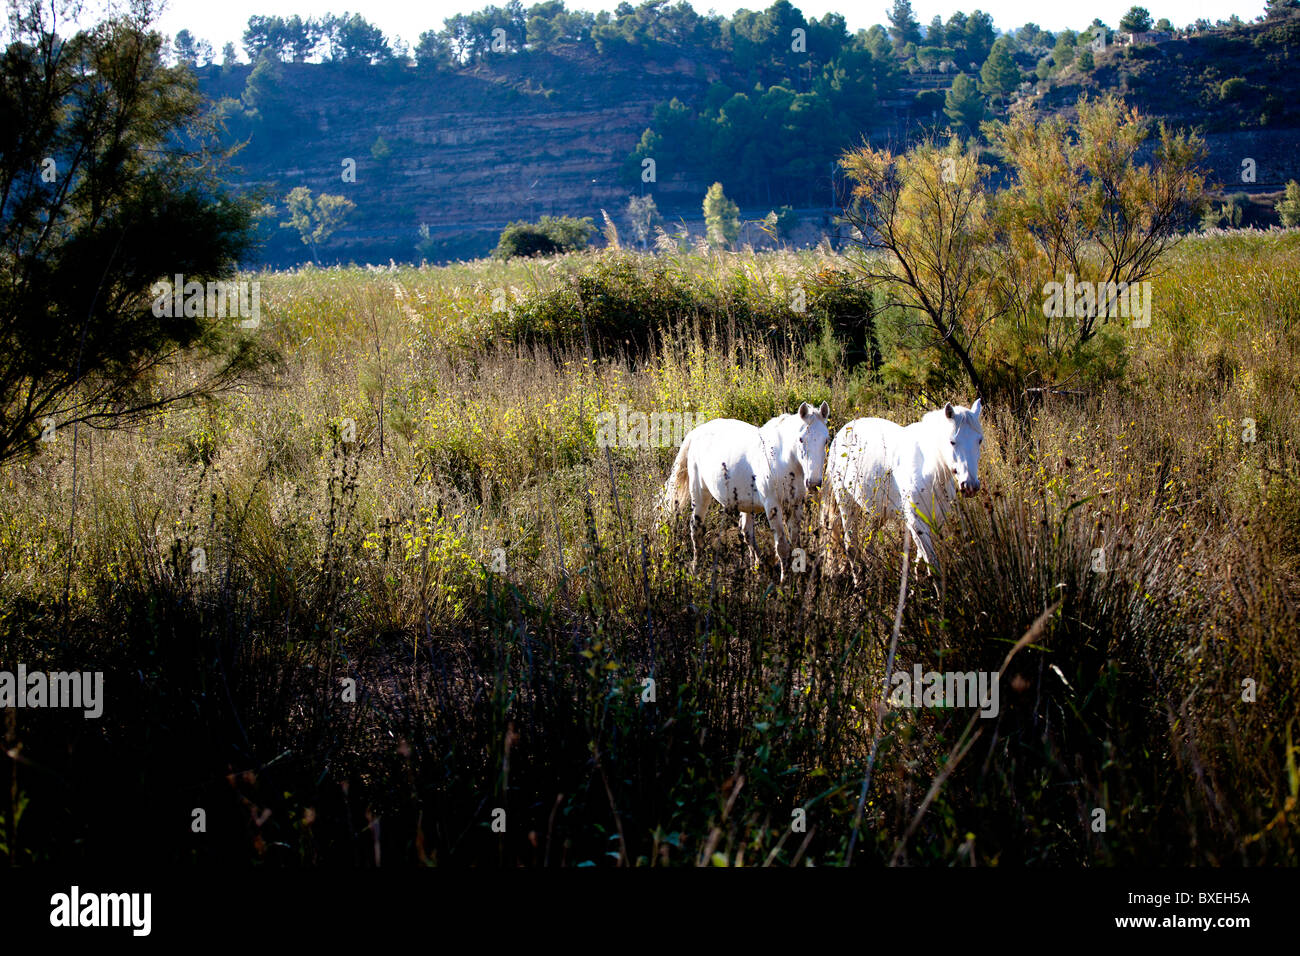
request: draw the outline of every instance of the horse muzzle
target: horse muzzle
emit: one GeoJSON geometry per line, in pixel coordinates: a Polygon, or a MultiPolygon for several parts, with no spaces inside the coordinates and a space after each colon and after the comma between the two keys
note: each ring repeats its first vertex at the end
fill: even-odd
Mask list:
{"type": "Polygon", "coordinates": [[[980,484],[978,480],[969,480],[961,483],[960,488],[961,493],[966,497],[972,497],[976,495],[980,489],[980,484]]]}
{"type": "Polygon", "coordinates": [[[806,489],[810,492],[815,491],[821,486],[821,481],[814,481],[810,479],[805,479],[805,483],[806,489]]]}

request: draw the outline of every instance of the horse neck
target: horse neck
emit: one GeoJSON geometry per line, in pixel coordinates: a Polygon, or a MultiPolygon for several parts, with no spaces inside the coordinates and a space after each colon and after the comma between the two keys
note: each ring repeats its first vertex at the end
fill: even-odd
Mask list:
{"type": "Polygon", "coordinates": [[[782,472],[786,470],[793,470],[798,478],[802,479],[802,468],[795,453],[797,442],[796,434],[798,426],[795,416],[785,415],[769,428],[765,427],[759,431],[764,444],[764,459],[773,472],[782,472]]]}
{"type": "Polygon", "coordinates": [[[955,487],[952,481],[950,469],[944,456],[943,442],[947,440],[946,416],[939,412],[929,414],[922,419],[923,433],[921,437],[920,446],[925,461],[924,475],[934,493],[950,497],[955,496],[955,487]]]}

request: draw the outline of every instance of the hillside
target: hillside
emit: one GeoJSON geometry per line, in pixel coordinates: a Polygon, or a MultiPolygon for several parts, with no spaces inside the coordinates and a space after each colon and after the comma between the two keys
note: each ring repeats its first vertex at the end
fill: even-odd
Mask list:
{"type": "MultiPolygon", "coordinates": [[[[740,62],[736,49],[662,46],[650,52],[577,41],[435,65],[398,58],[375,64],[332,61],[198,67],[200,86],[224,119],[230,142],[247,141],[236,160],[235,179],[277,205],[296,186],[347,196],[357,207],[320,253],[321,262],[441,261],[485,255],[506,223],[550,213],[600,217],[604,208],[618,221],[631,192],[651,193],[666,221],[698,228],[700,198],[716,178],[740,201],[743,217],[758,219],[781,202],[795,205],[812,227],[825,228],[833,211],[831,164],[838,151],[865,136],[873,142],[900,142],[923,135],[948,135],[942,100],[954,74],[893,56],[883,30],[842,37],[842,52],[798,64],[778,55],[763,63],[740,62]],[[658,157],[657,181],[639,182],[640,156],[658,157]],[[343,181],[343,162],[355,159],[355,181],[343,181]],[[746,166],[726,158],[744,155],[746,166]]],[[[1081,61],[1041,69],[1061,52],[1026,41],[1014,53],[1021,83],[1005,97],[985,93],[987,115],[998,116],[1022,103],[1047,112],[1070,110],[1080,94],[1120,93],[1146,116],[1205,134],[1211,182],[1231,190],[1270,194],[1300,175],[1300,114],[1290,57],[1300,31],[1300,15],[1277,21],[1213,29],[1160,42],[1127,46],[1117,31],[1085,70],[1081,61]],[[1242,163],[1253,159],[1256,181],[1242,183],[1242,163]]],[[[262,262],[279,267],[309,260],[310,252],[288,228],[282,205],[264,220],[262,262]]],[[[1272,205],[1262,201],[1251,220],[1267,225],[1272,205]]]]}
{"type": "Polygon", "coordinates": [[[1035,104],[1045,111],[1069,110],[1080,94],[1118,93],[1145,115],[1203,132],[1209,153],[1206,163],[1216,183],[1250,192],[1280,191],[1288,180],[1300,178],[1300,101],[1295,74],[1296,51],[1300,51],[1300,16],[1282,22],[1246,25],[1238,30],[1223,30],[1156,43],[1109,46],[1095,57],[1096,67],[1090,74],[1073,67],[1049,84],[1035,104]],[[1254,159],[1255,183],[1242,181],[1242,162],[1254,159]]]}
{"type": "MultiPolygon", "coordinates": [[[[507,221],[550,213],[597,214],[602,204],[612,209],[624,202],[628,190],[617,181],[618,168],[663,98],[697,96],[703,84],[691,74],[602,69],[581,60],[539,55],[526,62],[507,61],[495,70],[480,68],[429,77],[412,69],[383,71],[326,64],[281,64],[281,100],[269,121],[244,131],[249,143],[237,158],[242,183],[282,195],[296,186],[343,194],[357,203],[357,212],[330,248],[337,257],[377,261],[416,257],[423,223],[436,247],[430,257],[483,254],[507,221]],[[356,183],[344,183],[341,170],[344,158],[356,158],[356,183]],[[392,151],[386,159],[375,159],[371,148],[382,137],[392,151]]],[[[267,262],[301,261],[306,248],[287,230],[274,230],[266,249],[267,262]]],[[[239,95],[252,68],[244,66],[205,79],[204,90],[214,98],[239,95]]]]}

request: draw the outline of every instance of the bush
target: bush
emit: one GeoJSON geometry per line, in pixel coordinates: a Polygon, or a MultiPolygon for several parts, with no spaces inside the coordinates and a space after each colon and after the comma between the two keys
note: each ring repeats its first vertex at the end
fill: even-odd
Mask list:
{"type": "Polygon", "coordinates": [[[644,263],[632,255],[603,256],[573,282],[527,300],[511,312],[510,330],[513,341],[539,340],[553,347],[585,347],[588,336],[594,353],[605,354],[622,348],[634,353],[645,352],[658,331],[680,328],[693,319],[709,326],[730,324],[742,332],[790,325],[792,314],[786,303],[731,286],[711,287],[695,275],[673,273],[659,260],[644,263]]]}
{"type": "Polygon", "coordinates": [[[512,345],[533,340],[558,348],[584,347],[589,337],[594,354],[608,354],[620,350],[644,355],[660,332],[677,333],[697,323],[705,336],[723,332],[738,336],[756,336],[794,343],[817,337],[825,323],[841,345],[848,368],[865,362],[872,370],[880,365],[880,351],[874,335],[874,299],[849,270],[824,270],[802,278],[794,291],[750,281],[742,273],[728,270],[725,283],[693,272],[671,269],[666,261],[623,254],[605,254],[572,282],[528,299],[512,309],[506,331],[512,345]],[[804,312],[798,311],[799,289],[802,293],[804,312]]]}
{"type": "Polygon", "coordinates": [[[1249,83],[1243,77],[1232,77],[1220,83],[1219,92],[1219,98],[1223,101],[1235,101],[1243,98],[1249,90],[1249,83]]]}
{"type": "Polygon", "coordinates": [[[585,249],[596,230],[591,216],[582,218],[543,216],[536,224],[522,221],[512,222],[503,230],[493,256],[502,259],[517,257],[547,256],[585,249]]]}
{"type": "Polygon", "coordinates": [[[873,293],[849,270],[823,270],[816,275],[808,294],[808,307],[811,318],[826,324],[836,339],[843,347],[842,357],[845,368],[851,370],[862,363],[874,371],[880,367],[882,359],[875,328],[875,319],[880,308],[873,293]]]}
{"type": "Polygon", "coordinates": [[[945,95],[943,91],[933,90],[925,90],[917,93],[913,102],[913,113],[924,121],[932,115],[940,115],[945,105],[945,95]]]}
{"type": "Polygon", "coordinates": [[[1283,226],[1290,227],[1300,225],[1300,184],[1296,180],[1292,180],[1287,183],[1285,191],[1284,198],[1274,205],[1283,226]]]}
{"type": "Polygon", "coordinates": [[[1225,197],[1224,202],[1220,205],[1209,204],[1202,212],[1201,224],[1202,228],[1207,230],[1219,227],[1228,228],[1241,228],[1246,209],[1251,205],[1249,195],[1242,193],[1235,193],[1225,197]]]}

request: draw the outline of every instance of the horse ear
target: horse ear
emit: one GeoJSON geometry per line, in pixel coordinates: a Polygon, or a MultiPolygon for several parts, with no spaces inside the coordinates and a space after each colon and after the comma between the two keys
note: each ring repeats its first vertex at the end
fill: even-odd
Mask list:
{"type": "Polygon", "coordinates": [[[976,417],[980,416],[982,409],[982,399],[978,398],[971,407],[971,411],[976,417]]]}
{"type": "Polygon", "coordinates": [[[801,419],[807,420],[810,409],[807,402],[802,402],[798,410],[798,413],[801,419]]]}
{"type": "Polygon", "coordinates": [[[819,411],[822,418],[828,420],[830,411],[828,402],[824,401],[823,402],[820,407],[819,411]]]}
{"type": "Polygon", "coordinates": [[[945,415],[948,419],[952,419],[954,416],[954,408],[950,401],[945,406],[943,410],[945,415]]]}

